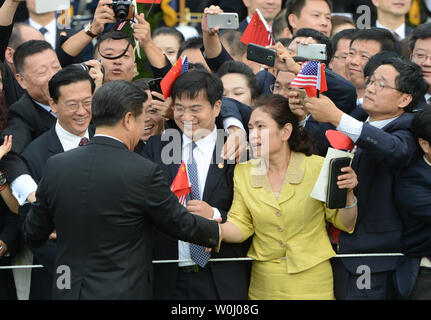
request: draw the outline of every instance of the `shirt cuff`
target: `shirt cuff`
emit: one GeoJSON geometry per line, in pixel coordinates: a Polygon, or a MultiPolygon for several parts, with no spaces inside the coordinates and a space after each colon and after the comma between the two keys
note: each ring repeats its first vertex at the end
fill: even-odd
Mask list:
{"type": "Polygon", "coordinates": [[[15,179],[11,184],[12,193],[13,193],[19,204],[21,206],[27,202],[27,199],[29,195],[37,190],[37,185],[36,183],[30,175],[26,174],[24,174],[15,179]]]}
{"type": "Polygon", "coordinates": [[[221,217],[221,216],[220,212],[217,208],[213,207],[212,206],[213,210],[213,215],[212,219],[222,218],[221,217]]]}
{"type": "Polygon", "coordinates": [[[357,140],[358,140],[361,134],[363,126],[363,122],[360,121],[344,113],[337,128],[336,129],[341,132],[343,133],[352,139],[355,144],[357,140]]]}
{"type": "Polygon", "coordinates": [[[228,128],[231,126],[235,126],[240,128],[245,131],[243,124],[239,120],[234,117],[229,117],[224,119],[223,120],[223,126],[226,131],[228,131],[228,128]]]}

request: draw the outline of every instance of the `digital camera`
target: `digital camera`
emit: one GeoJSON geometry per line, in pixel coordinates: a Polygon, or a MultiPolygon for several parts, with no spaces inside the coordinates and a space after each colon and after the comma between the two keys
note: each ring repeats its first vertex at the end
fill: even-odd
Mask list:
{"type": "Polygon", "coordinates": [[[134,14],[134,7],[131,1],[113,0],[111,6],[114,12],[115,18],[118,20],[132,19],[134,14]]]}

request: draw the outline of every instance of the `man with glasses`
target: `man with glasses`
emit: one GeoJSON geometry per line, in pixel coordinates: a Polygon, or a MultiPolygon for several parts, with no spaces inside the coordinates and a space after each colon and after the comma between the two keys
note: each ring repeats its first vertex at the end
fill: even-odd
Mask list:
{"type": "MultiPolygon", "coordinates": [[[[49,82],[49,91],[50,95],[49,104],[52,110],[57,116],[57,121],[53,127],[29,144],[20,156],[26,164],[36,187],[44,174],[47,160],[53,155],[70,150],[87,143],[93,134],[92,130],[88,130],[92,114],[91,106],[92,98],[95,88],[95,83],[86,71],[72,65],[65,68],[55,74],[49,82]]],[[[55,272],[56,234],[53,233],[45,244],[39,248],[33,248],[33,264],[40,264],[45,267],[32,269],[30,291],[30,299],[51,299],[52,283],[55,272]]],[[[29,210],[31,205],[27,204],[20,208],[20,215],[29,210]]],[[[28,197],[32,202],[36,199],[35,194],[36,188],[28,197]]]]}
{"type": "Polygon", "coordinates": [[[330,69],[344,78],[347,79],[346,68],[345,69],[347,57],[349,53],[350,43],[353,37],[353,35],[356,31],[356,29],[347,29],[339,32],[332,37],[331,41],[334,52],[334,54],[329,64],[330,69]]]}
{"type": "MultiPolygon", "coordinates": [[[[416,64],[401,58],[387,58],[377,68],[367,82],[362,106],[369,118],[364,122],[359,121],[341,111],[326,97],[306,99],[305,106],[317,121],[330,123],[353,140],[357,148],[352,166],[358,174],[359,184],[356,191],[358,207],[358,220],[353,234],[340,233],[339,244],[339,253],[398,253],[402,251],[401,241],[402,225],[399,212],[395,204],[394,190],[396,177],[418,158],[418,147],[411,131],[413,116],[411,112],[428,88],[420,69],[416,64]]],[[[374,257],[342,258],[344,285],[342,291],[335,294],[342,299],[392,299],[402,297],[399,286],[400,274],[406,259],[398,256],[374,257]]]]}
{"type": "Polygon", "coordinates": [[[424,78],[428,85],[428,90],[424,97],[424,99],[427,103],[431,103],[431,23],[427,23],[419,26],[414,30],[410,37],[408,42],[410,51],[412,53],[410,57],[411,61],[415,63],[420,66],[424,75],[424,78]]]}

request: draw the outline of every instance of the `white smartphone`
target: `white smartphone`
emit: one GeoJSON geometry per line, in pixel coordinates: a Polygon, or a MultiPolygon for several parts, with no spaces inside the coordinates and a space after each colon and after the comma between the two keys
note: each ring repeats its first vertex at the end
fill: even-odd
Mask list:
{"type": "Polygon", "coordinates": [[[308,59],[313,60],[321,60],[326,61],[326,45],[324,44],[310,44],[306,45],[298,44],[297,51],[297,56],[299,57],[308,59]]]}
{"type": "Polygon", "coordinates": [[[60,11],[68,9],[70,6],[70,0],[35,0],[35,10],[38,14],[55,11],[60,11]]]}
{"type": "Polygon", "coordinates": [[[238,14],[236,13],[219,13],[221,14],[213,15],[207,15],[207,20],[208,28],[213,28],[220,27],[220,29],[238,29],[239,27],[239,21],[238,14]]]}

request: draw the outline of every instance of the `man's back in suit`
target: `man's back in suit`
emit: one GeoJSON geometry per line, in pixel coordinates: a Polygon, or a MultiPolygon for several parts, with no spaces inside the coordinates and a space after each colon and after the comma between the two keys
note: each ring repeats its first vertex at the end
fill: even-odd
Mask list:
{"type": "Polygon", "coordinates": [[[87,145],[51,157],[47,163],[46,174],[39,184],[36,203],[32,207],[24,223],[24,237],[30,245],[36,247],[44,243],[53,229],[57,229],[57,252],[56,265],[69,266],[71,289],[63,290],[54,284],[54,298],[63,299],[150,299],[152,289],[152,247],[155,227],[171,235],[209,247],[215,247],[219,240],[217,223],[188,213],[171,192],[158,166],[132,152],[144,130],[146,93],[138,91],[133,85],[124,81],[114,81],[100,88],[93,97],[93,120],[96,126],[96,135],[87,145]]]}

